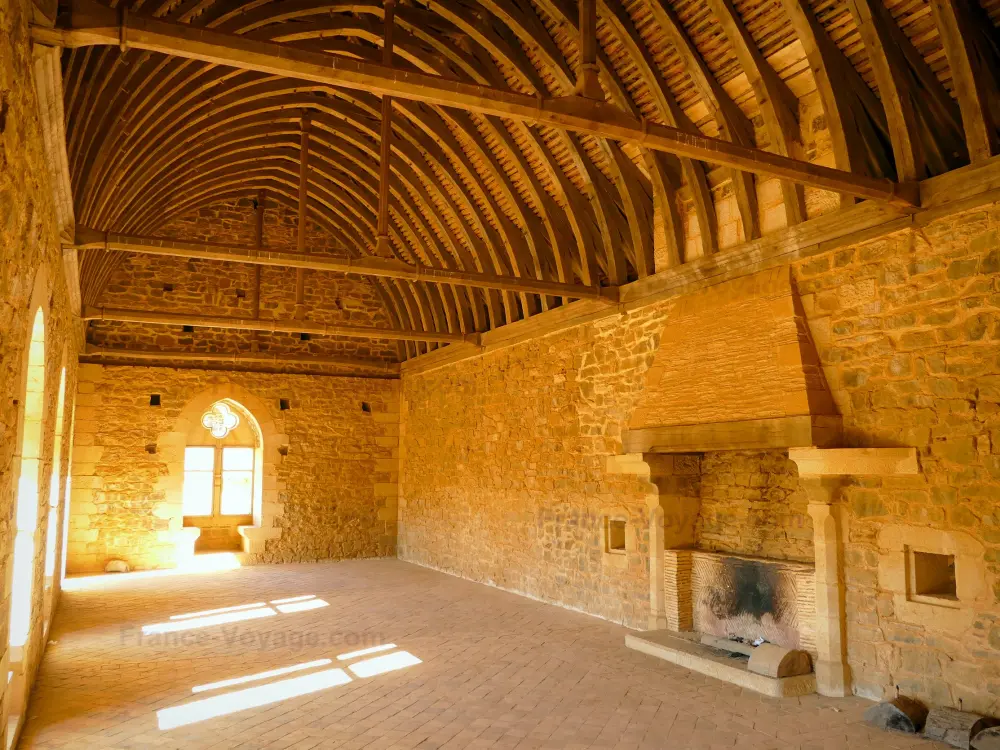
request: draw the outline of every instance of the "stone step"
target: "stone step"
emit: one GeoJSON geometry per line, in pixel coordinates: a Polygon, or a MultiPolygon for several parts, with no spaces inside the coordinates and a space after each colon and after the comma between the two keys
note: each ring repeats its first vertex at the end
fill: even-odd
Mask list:
{"type": "Polygon", "coordinates": [[[748,660],[743,655],[731,656],[718,649],[700,643],[700,633],[680,633],[664,630],[656,630],[639,633],[631,633],[626,636],[625,643],[627,647],[664,660],[702,674],[772,697],[796,697],[816,692],[816,682],[814,673],[792,677],[774,678],[749,672],[747,668],[748,660]]]}

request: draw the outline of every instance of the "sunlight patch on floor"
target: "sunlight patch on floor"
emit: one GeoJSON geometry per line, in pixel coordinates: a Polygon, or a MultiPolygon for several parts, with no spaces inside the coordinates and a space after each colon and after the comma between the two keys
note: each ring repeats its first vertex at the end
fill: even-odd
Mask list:
{"type": "Polygon", "coordinates": [[[255,609],[226,612],[219,614],[202,617],[196,617],[142,626],[142,635],[177,632],[223,624],[263,618],[278,615],[276,611],[268,606],[255,609]]]}
{"type": "Polygon", "coordinates": [[[164,709],[156,712],[159,730],[167,730],[246,710],[271,704],[349,683],[351,679],[344,670],[336,668],[224,694],[164,709]]]}
{"type": "MultiPolygon", "coordinates": [[[[349,683],[353,680],[343,668],[333,668],[228,692],[160,710],[156,712],[158,728],[163,731],[271,704],[349,683]]],[[[327,666],[332,663],[332,659],[321,659],[192,687],[192,693],[197,694],[236,686],[327,666]]],[[[407,651],[398,651],[351,664],[347,667],[357,678],[368,678],[420,664],[421,660],[407,651]]],[[[394,643],[339,655],[338,659],[343,660],[394,648],[394,643]]]]}
{"type": "Polygon", "coordinates": [[[340,662],[367,655],[397,648],[395,644],[390,643],[341,654],[336,657],[340,662]]]}
{"type": "Polygon", "coordinates": [[[364,678],[370,677],[422,663],[420,659],[405,650],[351,664],[348,668],[356,676],[364,678]]]}
{"type": "Polygon", "coordinates": [[[203,685],[192,687],[192,693],[200,693],[272,678],[275,677],[328,665],[333,662],[329,659],[321,659],[313,661],[282,668],[270,670],[251,675],[229,679],[203,685]]]}
{"type": "Polygon", "coordinates": [[[329,606],[328,602],[323,599],[312,599],[285,604],[275,604],[276,608],[282,613],[287,614],[303,611],[307,611],[329,606]]]}
{"type": "Polygon", "coordinates": [[[218,614],[234,611],[239,611],[260,608],[267,606],[263,602],[254,603],[220,608],[191,613],[175,615],[170,616],[170,620],[181,620],[218,614]]]}

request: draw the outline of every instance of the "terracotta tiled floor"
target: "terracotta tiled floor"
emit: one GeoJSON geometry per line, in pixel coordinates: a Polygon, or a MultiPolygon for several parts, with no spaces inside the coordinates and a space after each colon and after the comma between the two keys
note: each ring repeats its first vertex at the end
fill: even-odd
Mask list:
{"type": "MultiPolygon", "coordinates": [[[[393,560],[254,567],[221,573],[124,580],[65,593],[29,711],[20,747],[89,749],[220,748],[303,750],[326,748],[720,748],[799,749],[936,747],[924,741],[870,730],[860,721],[866,702],[859,699],[766,699],[625,649],[622,627],[393,560]],[[330,605],[140,638],[141,626],[171,621],[170,616],[313,594],[330,605]],[[226,711],[255,698],[276,702],[169,729],[159,729],[157,711],[222,694],[226,711]],[[339,654],[392,642],[423,662],[372,676],[357,676],[348,667],[378,654],[337,661],[339,654]],[[192,693],[193,687],[324,659],[333,663],[260,681],[192,693]],[[329,677],[325,689],[277,701],[277,691],[314,688],[329,677]]],[[[192,719],[187,709],[159,714],[161,721],[192,719]]]]}

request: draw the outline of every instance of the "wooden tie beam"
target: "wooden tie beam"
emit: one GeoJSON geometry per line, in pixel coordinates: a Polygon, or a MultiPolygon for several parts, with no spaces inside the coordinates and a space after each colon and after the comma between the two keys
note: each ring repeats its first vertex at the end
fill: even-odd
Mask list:
{"type": "Polygon", "coordinates": [[[339,57],[129,13],[122,13],[87,0],[71,0],[70,28],[30,27],[35,43],[66,47],[106,45],[140,49],[237,68],[423,102],[634,143],[650,149],[753,173],[770,175],[817,188],[877,201],[912,210],[920,204],[917,183],[898,183],[813,164],[755,148],[695,134],[633,116],[608,103],[575,96],[549,99],[345,57],[339,57]]]}
{"type": "Polygon", "coordinates": [[[400,371],[399,363],[346,358],[252,352],[213,353],[203,352],[161,350],[157,351],[135,349],[100,347],[88,344],[83,354],[87,356],[109,359],[145,361],[192,362],[216,362],[230,364],[236,364],[307,365],[334,366],[370,369],[397,376],[400,371]]]}
{"type": "Polygon", "coordinates": [[[398,260],[369,257],[345,260],[319,257],[315,255],[235,246],[173,240],[163,238],[123,235],[101,232],[78,226],[74,243],[64,245],[64,249],[106,250],[199,259],[239,262],[261,266],[288,267],[449,284],[579,299],[602,300],[612,304],[618,300],[617,287],[595,287],[519,277],[510,277],[413,265],[398,260]]]}
{"type": "Polygon", "coordinates": [[[290,333],[301,333],[371,339],[418,341],[445,343],[465,343],[479,345],[481,335],[398,329],[388,329],[338,324],[328,324],[302,320],[284,321],[177,313],[85,306],[81,318],[86,321],[100,320],[181,326],[185,325],[209,328],[290,333]]]}

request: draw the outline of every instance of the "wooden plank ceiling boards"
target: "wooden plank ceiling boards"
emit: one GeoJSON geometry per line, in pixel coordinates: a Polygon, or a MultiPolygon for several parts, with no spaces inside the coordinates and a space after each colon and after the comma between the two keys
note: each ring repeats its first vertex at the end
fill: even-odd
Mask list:
{"type": "MultiPolygon", "coordinates": [[[[55,26],[33,26],[35,42],[62,47],[67,149],[78,237],[66,247],[80,249],[83,304],[98,305],[111,273],[132,251],[286,267],[306,286],[309,268],[369,275],[395,332],[409,335],[398,350],[404,360],[582,299],[615,303],[617,288],[838,210],[849,212],[860,197],[904,213],[921,208],[919,182],[970,163],[984,164],[1000,150],[1000,95],[996,0],[929,0],[929,6],[897,0],[494,0],[283,0],[125,0],[110,8],[91,0],[72,0],[55,26]],[[187,212],[259,192],[299,213],[296,253],[157,238],[159,228],[187,212]],[[327,231],[351,262],[311,253],[304,238],[306,218],[327,231]]],[[[293,323],[310,318],[301,292],[293,323]]]]}

